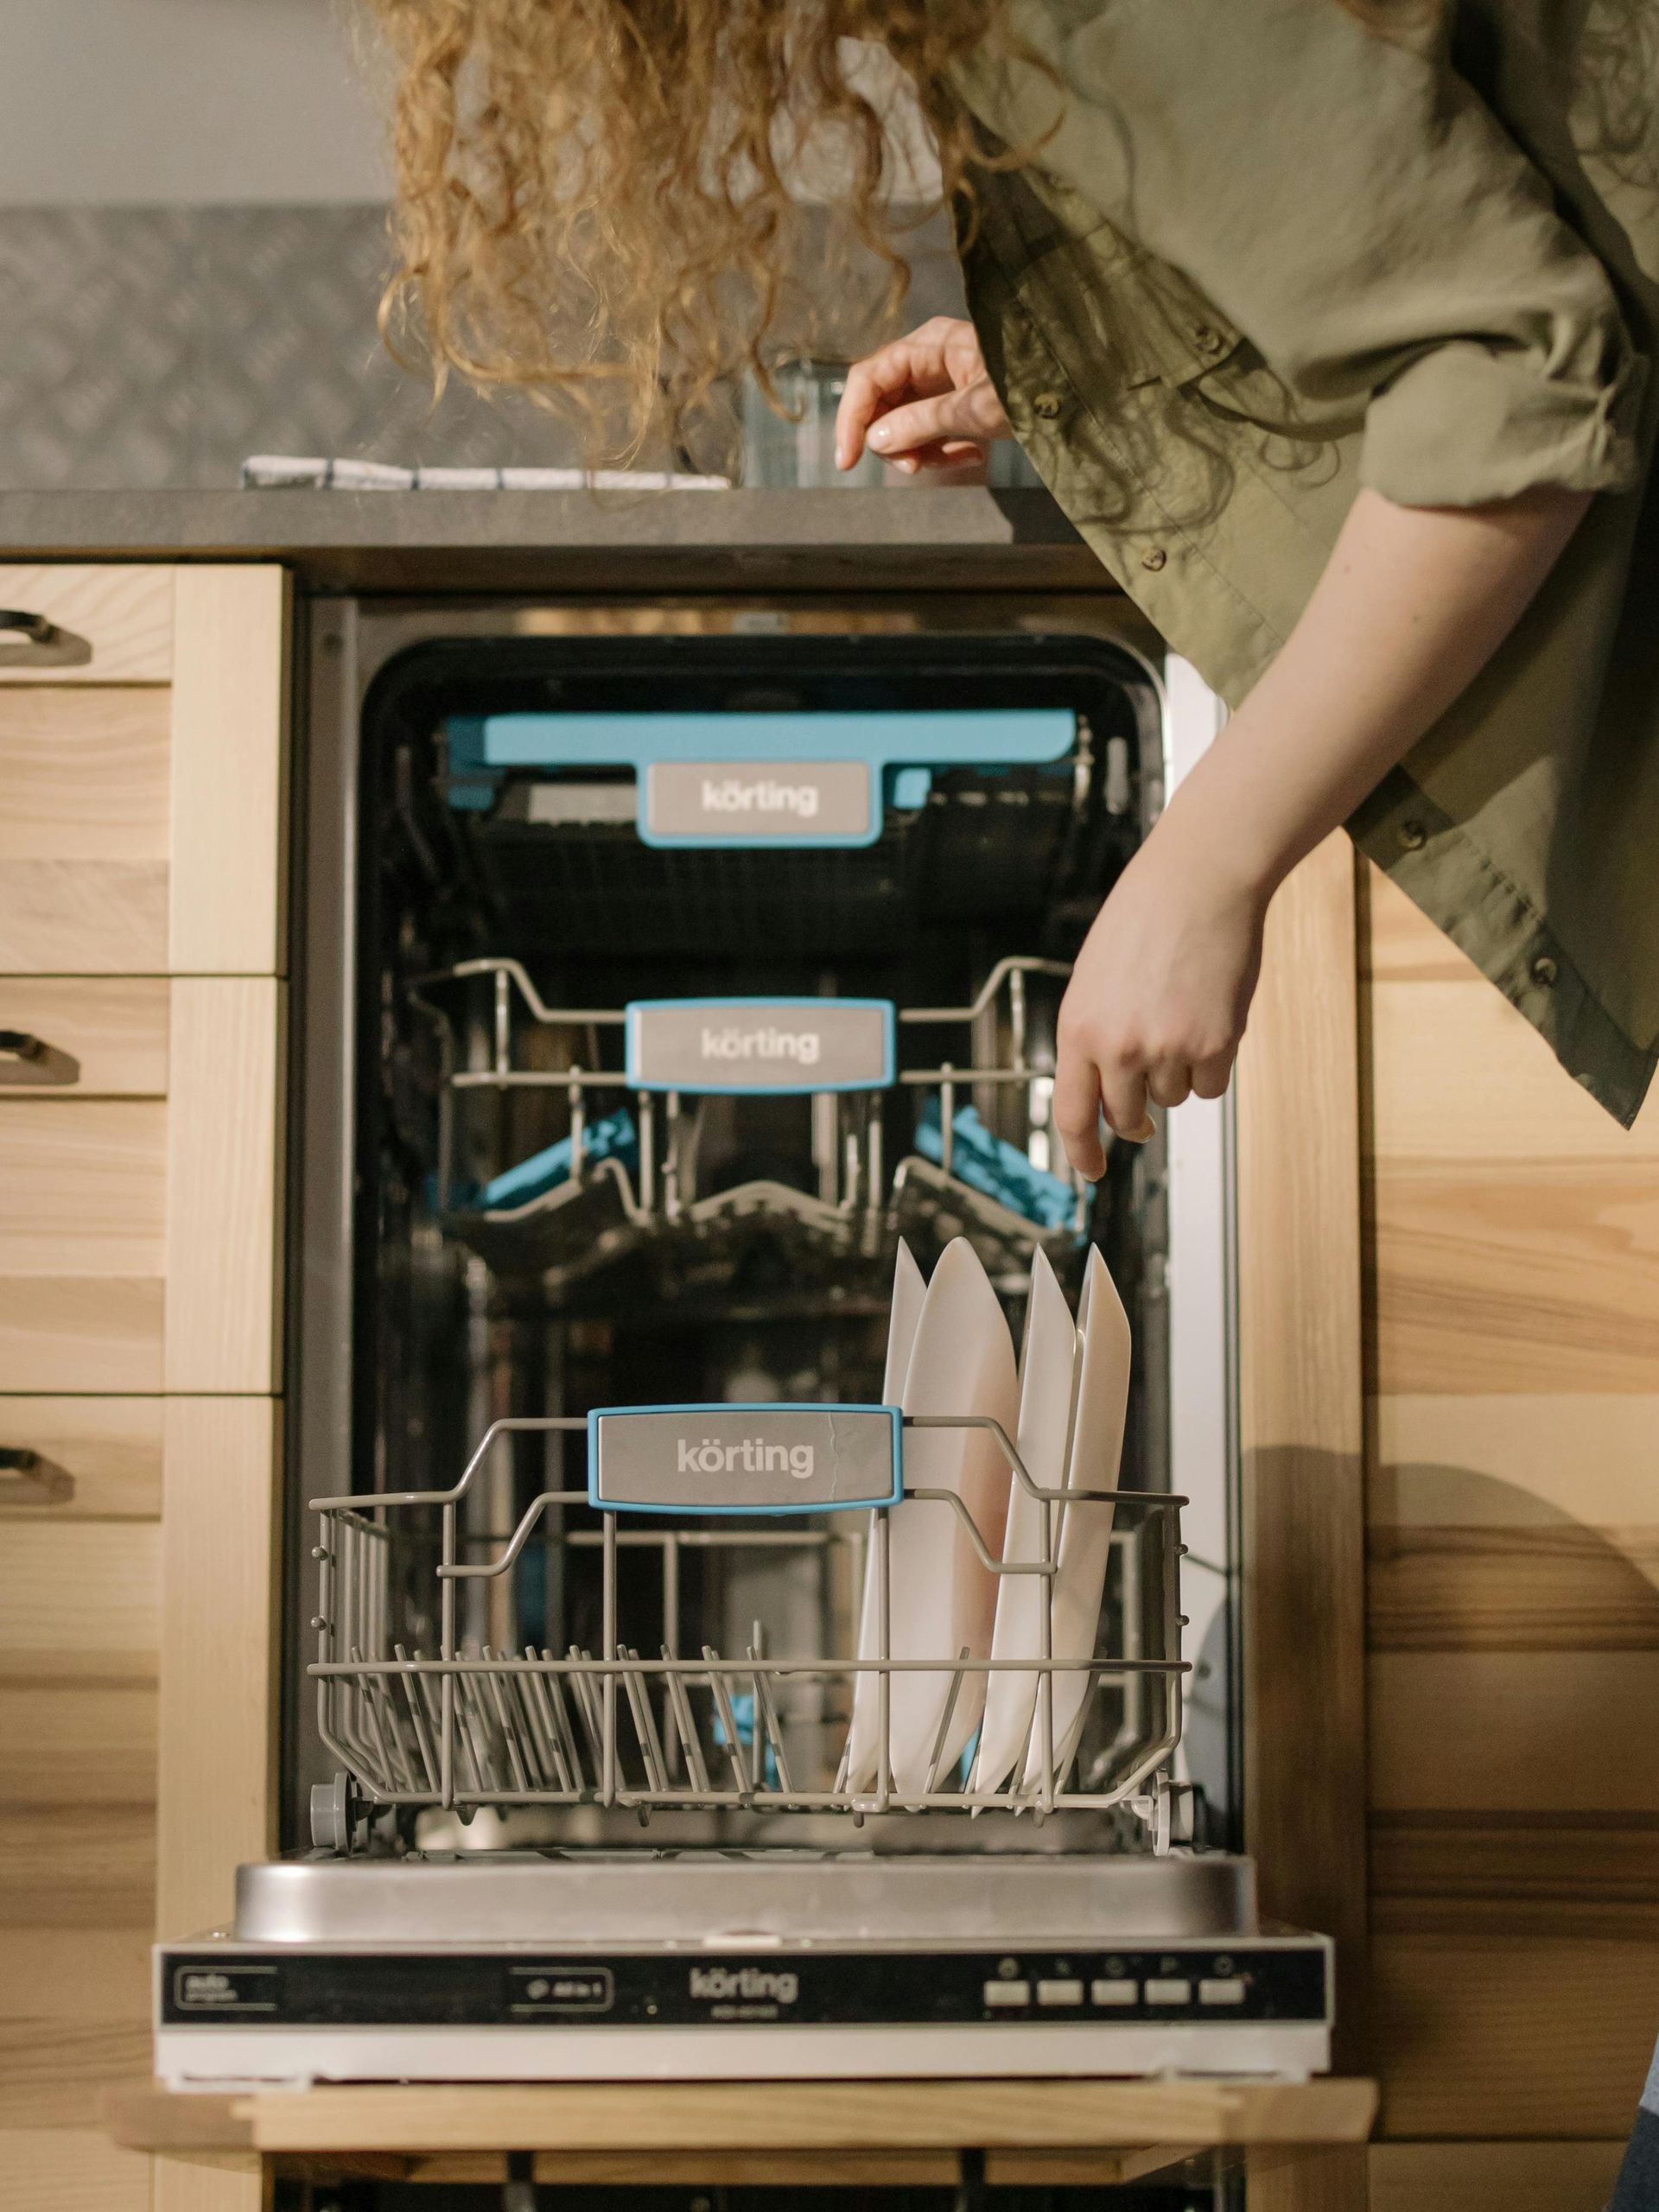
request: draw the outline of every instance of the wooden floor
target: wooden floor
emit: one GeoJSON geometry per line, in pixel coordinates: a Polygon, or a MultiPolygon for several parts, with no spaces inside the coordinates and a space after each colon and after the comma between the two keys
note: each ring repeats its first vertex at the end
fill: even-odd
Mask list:
{"type": "Polygon", "coordinates": [[[1376,2038],[1384,2101],[1372,2173],[1375,2212],[1600,2212],[1659,2030],[1659,1105],[1625,1134],[1561,1071],[1528,1026],[1382,877],[1368,868],[1361,896],[1362,1031],[1366,1098],[1367,1468],[1370,1853],[1376,2038]]]}

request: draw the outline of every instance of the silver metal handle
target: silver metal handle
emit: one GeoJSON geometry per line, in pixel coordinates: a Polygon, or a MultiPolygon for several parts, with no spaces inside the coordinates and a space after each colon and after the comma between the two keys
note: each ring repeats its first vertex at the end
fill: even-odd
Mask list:
{"type": "Polygon", "coordinates": [[[0,1446],[0,1506],[33,1507],[67,1503],[73,1497],[75,1485],[72,1474],[32,1449],[0,1446]]]}
{"type": "Polygon", "coordinates": [[[0,667],[82,665],[92,660],[92,648],[86,639],[63,630],[48,616],[31,610],[0,607],[0,667]]]}
{"type": "Polygon", "coordinates": [[[35,1085],[64,1086],[77,1083],[80,1075],[79,1063],[74,1057],[29,1032],[0,1028],[0,1086],[22,1087],[35,1085]]]}

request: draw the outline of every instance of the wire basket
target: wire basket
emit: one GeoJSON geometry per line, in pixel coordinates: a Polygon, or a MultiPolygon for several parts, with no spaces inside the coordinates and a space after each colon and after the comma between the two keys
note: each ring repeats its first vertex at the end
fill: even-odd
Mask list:
{"type": "Polygon", "coordinates": [[[691,1247],[715,1264],[760,1222],[796,1254],[799,1277],[888,1256],[893,1235],[969,1236],[994,1276],[1021,1273],[1040,1249],[1064,1271],[1085,1238],[1094,1192],[1079,1177],[1039,1171],[1025,1179],[1043,1187],[1045,1202],[1033,1217],[996,1172],[1028,1167],[965,1110],[969,1100],[1014,1096],[1032,1103],[1052,1090],[1052,1053],[1033,1058],[1028,1045],[1028,989],[1034,979],[1064,980],[1066,963],[1012,955],[997,961],[971,1004],[932,1007],[835,999],[651,1001],[617,1009],[550,1006],[518,959],[483,957],[420,979],[410,998],[437,1037],[440,1065],[436,1191],[443,1228],[499,1273],[559,1279],[589,1273],[642,1244],[691,1247]],[[718,1096],[797,1096],[811,1111],[819,1187],[806,1192],[772,1179],[701,1189],[702,1102],[718,1096]],[[467,1097],[527,1094],[559,1101],[566,1120],[556,1179],[533,1194],[499,1203],[467,1189],[455,1109],[467,1097]],[[685,1029],[775,1032],[793,1020],[810,1025],[815,1065],[712,1066],[698,1058],[685,1029]],[[932,1151],[888,1161],[882,1094],[894,1090],[915,1101],[932,1151]],[[918,1029],[965,1032],[969,1059],[902,1065],[896,1042],[918,1029]],[[618,1123],[627,1122],[626,1152],[607,1152],[595,1137],[618,1123]]]}
{"type": "Polygon", "coordinates": [[[315,1499],[321,1578],[315,1678],[321,1736],[371,1807],[459,1809],[533,1806],[759,1814],[1012,1813],[1111,1808],[1135,1799],[1174,1752],[1181,1722],[1179,1497],[1166,1492],[1039,1487],[996,1421],[903,1415],[893,1407],[614,1408],[582,1417],[527,1417],[495,1422],[451,1490],[315,1499]],[[962,1649],[896,1657],[889,1557],[894,1514],[952,1516],[982,1573],[1039,1580],[1036,1650],[999,1661],[962,1649]],[[1042,1541],[1035,1557],[1004,1561],[957,1491],[904,1484],[904,1437],[921,1428],[988,1431],[1018,1485],[1041,1507],[1042,1541]],[[476,1534],[469,1514],[494,1450],[508,1436],[537,1436],[553,1451],[580,1433],[588,1440],[588,1484],[541,1489],[510,1529],[476,1534]],[[531,1560],[585,1592],[596,1637],[559,1648],[532,1637],[509,1647],[467,1627],[531,1560]],[[1029,1748],[1001,1787],[977,1786],[972,1754],[947,1753],[957,1703],[997,1675],[1018,1675],[1032,1699],[1029,1748]],[[1057,1643],[1057,1595],[1067,1516],[1111,1516],[1104,1596],[1092,1649],[1057,1643]],[[925,1787],[895,1787],[892,1713],[900,1676],[932,1675],[943,1703],[925,1787]],[[772,1625],[757,1618],[732,1651],[715,1641],[709,1592],[750,1573],[757,1558],[792,1596],[772,1625]],[[788,1454],[841,1423],[836,1467],[866,1465],[852,1496],[803,1496],[788,1454]],[[738,1421],[756,1467],[709,1491],[683,1440],[738,1421]],[[860,1678],[875,1681],[875,1783],[851,1787],[849,1731],[860,1678]],[[1073,1748],[1056,1744],[1056,1702],[1086,1714],[1073,1748]],[[873,1578],[874,1637],[859,1649],[857,1593],[873,1578]],[[827,1602],[800,1604],[803,1577],[827,1602]]]}

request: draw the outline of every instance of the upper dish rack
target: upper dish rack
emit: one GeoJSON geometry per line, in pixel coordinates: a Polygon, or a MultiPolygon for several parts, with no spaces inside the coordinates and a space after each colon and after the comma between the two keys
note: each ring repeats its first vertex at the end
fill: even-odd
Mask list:
{"type": "Polygon", "coordinates": [[[452,1489],[314,1499],[321,1575],[316,1662],[321,1736],[346,1770],[322,1804],[316,1840],[348,1847],[350,1789],[375,1808],[584,1807],[653,1811],[727,1808],[741,1813],[1034,1812],[1128,1806],[1168,1829],[1164,1769],[1180,1737],[1179,1510],[1185,1500],[1167,1492],[1039,1487],[995,1420],[903,1415],[896,1408],[784,1405],[614,1408],[582,1417],[519,1417],[493,1423],[452,1489]],[[895,1659],[888,1559],[890,1513],[924,1504],[964,1522],[980,1565],[994,1575],[1042,1578],[1037,1651],[1013,1659],[970,1658],[965,1651],[895,1659]],[[771,1651],[758,1621],[735,1657],[683,1628],[697,1614],[681,1587],[688,1560],[760,1553],[824,1567],[825,1547],[841,1547],[848,1589],[874,1574],[874,1649],[771,1651]],[[903,1431],[973,1427],[991,1433],[1016,1483],[1043,1506],[1039,1555],[1021,1564],[998,1559],[958,1493],[904,1484],[903,1431]],[[553,1549],[568,1572],[598,1564],[597,1649],[507,1648],[464,1633],[461,1593],[509,1578],[534,1541],[553,1549]],[[461,1508],[493,1448],[511,1433],[588,1438],[588,1486],[543,1490],[508,1533],[469,1537],[461,1508]],[[1020,1675],[1033,1694],[1028,1756],[1000,1788],[975,1787],[970,1753],[944,1767],[952,1713],[969,1678],[1020,1675]],[[1101,1628],[1090,1656],[1054,1656],[1060,1531],[1066,1513],[1110,1515],[1110,1554],[1101,1628]],[[895,1676],[931,1674],[943,1704],[925,1789],[894,1784],[891,1708],[895,1676]],[[857,1681],[877,1680],[875,1784],[849,1787],[848,1742],[857,1681]],[[1090,1720],[1076,1753],[1056,1750],[1056,1682],[1081,1679],[1090,1720]],[[618,1575],[623,1550],[658,1552],[661,1578],[618,1575]],[[725,1453],[726,1478],[708,1473],[732,1422],[744,1440],[725,1453]],[[648,1611],[658,1649],[642,1656],[640,1617],[648,1611]]]}
{"type": "Polygon", "coordinates": [[[1027,978],[1067,976],[1065,963],[1014,955],[1000,959],[969,1005],[899,1008],[885,1001],[778,996],[638,1001],[620,1009],[550,1006],[521,963],[509,957],[474,958],[417,980],[410,1001],[437,1029],[440,1053],[437,1197],[444,1227],[499,1271],[574,1275],[606,1263],[645,1238],[677,1238],[716,1256],[760,1217],[785,1242],[830,1262],[876,1257],[895,1236],[928,1226],[941,1239],[967,1234],[993,1271],[1023,1271],[1038,1249],[1060,1261],[1084,1237],[1094,1192],[1082,1179],[1031,1164],[983,1128],[963,1098],[977,1088],[1040,1085],[1052,1076],[1028,1056],[1027,978]],[[810,1103],[821,1183],[815,1192],[764,1177],[704,1194],[698,1186],[698,1132],[702,1102],[717,1096],[797,1096],[810,1103]],[[458,1173],[455,1099],[465,1093],[562,1093],[569,1109],[569,1136],[546,1154],[547,1177],[526,1194],[472,1190],[458,1173]],[[1008,1049],[988,1064],[899,1065],[899,1033],[948,1026],[1006,1037],[1008,1049]],[[454,1009],[433,995],[445,985],[489,982],[488,1065],[465,1065],[454,1009]],[[894,1085],[934,1096],[918,1120],[921,1144],[887,1171],[880,1093],[894,1085]],[[517,1054],[525,1016],[552,1065],[526,1065],[517,1054]],[[621,1031],[623,1066],[604,1066],[601,1033],[621,1031]],[[596,1122],[591,1107],[602,1098],[612,1110],[596,1122]]]}

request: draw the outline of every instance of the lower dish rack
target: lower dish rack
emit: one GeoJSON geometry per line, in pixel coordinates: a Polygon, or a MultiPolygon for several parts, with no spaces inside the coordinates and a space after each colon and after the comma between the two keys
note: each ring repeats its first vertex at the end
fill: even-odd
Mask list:
{"type": "Polygon", "coordinates": [[[359,1811],[472,1815],[480,1808],[597,1807],[651,1815],[692,1810],[865,1816],[893,1811],[1007,1815],[1130,1806],[1153,1824],[1154,1847],[1169,1842],[1168,1763],[1180,1737],[1179,1497],[1160,1491],[1039,1488],[998,1421],[904,1415],[896,1408],[781,1405],[616,1408],[587,1416],[505,1419],[492,1426],[452,1489],[318,1498],[321,1600],[315,1662],[321,1734],[341,1772],[314,1796],[314,1840],[324,1848],[350,1849],[359,1811]],[[893,1515],[925,1513],[955,1517],[982,1573],[1039,1578],[1035,1648],[1012,1659],[960,1649],[896,1657],[888,1543],[893,1515]],[[1045,1539],[1035,1557],[1004,1561],[957,1491],[905,1484],[905,1437],[920,1428],[981,1428],[991,1434],[1016,1484],[1040,1504],[1045,1539]],[[586,1440],[588,1483],[541,1489],[510,1529],[477,1534],[463,1510],[496,1450],[512,1436],[539,1436],[556,1452],[586,1440]],[[944,1758],[959,1700],[983,1701],[993,1677],[1018,1675],[1031,1699],[1030,1750],[1000,1788],[976,1786],[972,1750],[944,1758]],[[1056,1643],[1056,1592],[1065,1516],[1091,1514],[1110,1520],[1105,1596],[1091,1649],[1056,1643]],[[711,1589],[751,1594],[757,1565],[769,1580],[841,1597],[804,1610],[823,1631],[814,1639],[793,1603],[786,1642],[756,1617],[735,1649],[721,1649],[709,1620],[711,1589]],[[924,1788],[894,1786],[891,1707],[903,1678],[928,1677],[940,1717],[924,1788]],[[505,1586],[532,1564],[539,1589],[563,1588],[566,1617],[597,1631],[556,1645],[510,1622],[505,1586]],[[851,1787],[849,1728],[860,1677],[874,1680],[874,1785],[851,1787]],[[1088,1715],[1072,1749],[1054,1740],[1057,1684],[1088,1715]],[[848,1622],[866,1579],[874,1577],[875,1633],[861,1651],[848,1622]]]}

